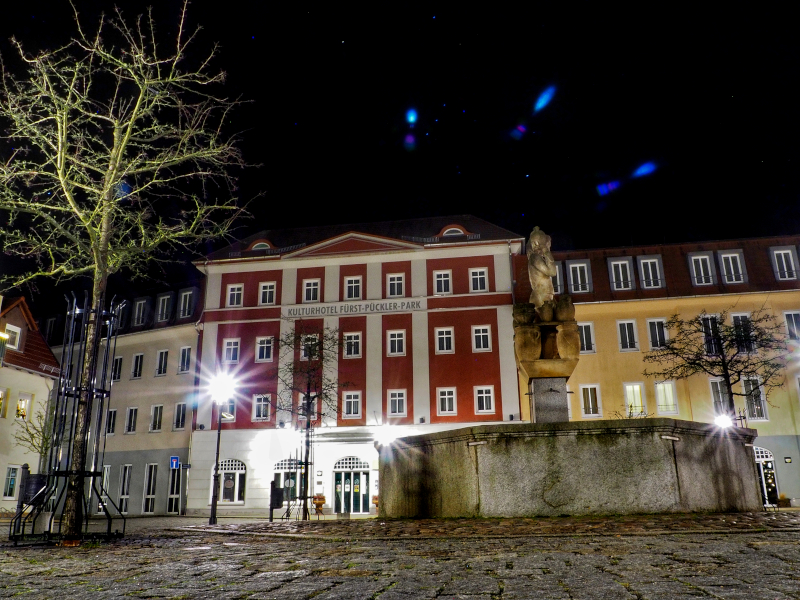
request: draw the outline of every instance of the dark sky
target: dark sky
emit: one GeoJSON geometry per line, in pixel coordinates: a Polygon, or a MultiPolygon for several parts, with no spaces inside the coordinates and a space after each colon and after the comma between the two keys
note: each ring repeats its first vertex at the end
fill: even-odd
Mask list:
{"type": "MultiPolygon", "coordinates": [[[[798,233],[800,225],[798,38],[790,9],[727,5],[721,10],[666,4],[609,9],[593,3],[528,3],[528,8],[495,8],[491,2],[475,8],[436,8],[436,4],[374,3],[355,9],[340,3],[228,2],[198,2],[190,7],[189,22],[205,27],[195,47],[200,52],[216,41],[222,45],[217,66],[228,72],[227,93],[254,101],[237,114],[247,160],[264,165],[242,174],[242,198],[265,194],[253,207],[254,219],[242,226],[242,236],[263,228],[363,221],[469,212],[525,235],[535,224],[552,233],[559,249],[798,233]],[[534,115],[536,98],[549,86],[557,88],[551,103],[534,115]],[[630,173],[648,160],[658,167],[651,175],[632,180],[630,173]],[[613,193],[600,197],[596,186],[614,180],[621,184],[613,193]],[[409,107],[419,114],[413,130],[405,119],[409,107]],[[520,124],[527,130],[518,141],[510,133],[520,124]],[[403,143],[409,134],[416,138],[413,151],[403,143]]],[[[15,34],[31,48],[50,46],[71,31],[69,7],[32,0],[4,8],[0,40],[15,34]]],[[[165,36],[175,29],[180,2],[159,0],[156,15],[165,36]]],[[[75,1],[86,18],[111,3],[75,1]]],[[[126,17],[134,17],[148,5],[144,2],[123,2],[126,17]]],[[[8,67],[12,58],[6,43],[1,47],[8,67]]]]}

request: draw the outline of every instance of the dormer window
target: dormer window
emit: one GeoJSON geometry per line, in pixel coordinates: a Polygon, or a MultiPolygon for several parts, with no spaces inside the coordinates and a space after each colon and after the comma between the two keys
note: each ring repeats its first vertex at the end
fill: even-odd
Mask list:
{"type": "Polygon", "coordinates": [[[445,236],[451,236],[464,235],[463,231],[457,228],[449,228],[444,231],[442,235],[445,236]]]}
{"type": "Polygon", "coordinates": [[[19,348],[21,337],[21,329],[13,325],[6,324],[5,332],[8,337],[6,344],[6,347],[10,349],[19,350],[19,348]]]}
{"type": "Polygon", "coordinates": [[[157,321],[162,322],[167,321],[170,317],[170,296],[166,295],[158,297],[157,317],[157,321]]]}
{"type": "Polygon", "coordinates": [[[250,249],[255,250],[266,250],[270,248],[268,244],[266,243],[257,243],[250,249]]]}
{"type": "Polygon", "coordinates": [[[143,325],[145,320],[146,304],[146,300],[137,300],[134,305],[134,311],[133,326],[139,326],[143,325]]]}

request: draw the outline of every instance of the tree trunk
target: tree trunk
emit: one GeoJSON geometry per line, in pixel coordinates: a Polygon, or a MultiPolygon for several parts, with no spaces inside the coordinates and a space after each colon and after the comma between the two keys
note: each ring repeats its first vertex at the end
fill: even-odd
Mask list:
{"type": "Polygon", "coordinates": [[[303,503],[303,520],[310,520],[308,505],[308,497],[309,473],[310,467],[309,463],[310,457],[310,443],[311,411],[312,403],[309,384],[306,397],[306,420],[305,443],[305,452],[302,481],[303,487],[302,501],[303,503]]]}

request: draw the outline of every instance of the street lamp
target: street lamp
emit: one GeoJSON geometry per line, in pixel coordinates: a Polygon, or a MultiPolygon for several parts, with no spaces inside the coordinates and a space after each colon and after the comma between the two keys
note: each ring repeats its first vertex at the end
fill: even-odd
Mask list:
{"type": "Polygon", "coordinates": [[[217,508],[219,492],[219,461],[221,434],[222,407],[233,395],[236,387],[234,378],[230,374],[224,373],[219,373],[209,382],[209,392],[213,401],[217,404],[218,412],[217,435],[214,473],[213,480],[213,487],[209,525],[217,525],[217,508]]]}

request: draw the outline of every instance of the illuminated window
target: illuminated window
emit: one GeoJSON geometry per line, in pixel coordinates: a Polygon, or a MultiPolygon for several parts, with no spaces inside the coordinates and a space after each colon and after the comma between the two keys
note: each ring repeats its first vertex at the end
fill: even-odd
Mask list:
{"type": "Polygon", "coordinates": [[[673,415],[678,413],[675,385],[674,381],[667,381],[665,382],[659,382],[655,383],[655,393],[657,409],[658,414],[665,415],[673,415]]]}
{"type": "Polygon", "coordinates": [[[629,416],[637,416],[646,414],[645,405],[643,385],[642,383],[624,383],[625,413],[629,416]]]}
{"type": "Polygon", "coordinates": [[[29,420],[30,412],[32,405],[33,395],[29,393],[19,393],[16,410],[16,419],[23,420],[29,420]]]}
{"type": "Polygon", "coordinates": [[[8,339],[6,343],[6,348],[18,350],[19,348],[21,337],[21,329],[17,327],[10,324],[6,324],[5,333],[8,335],[8,339]]]}

